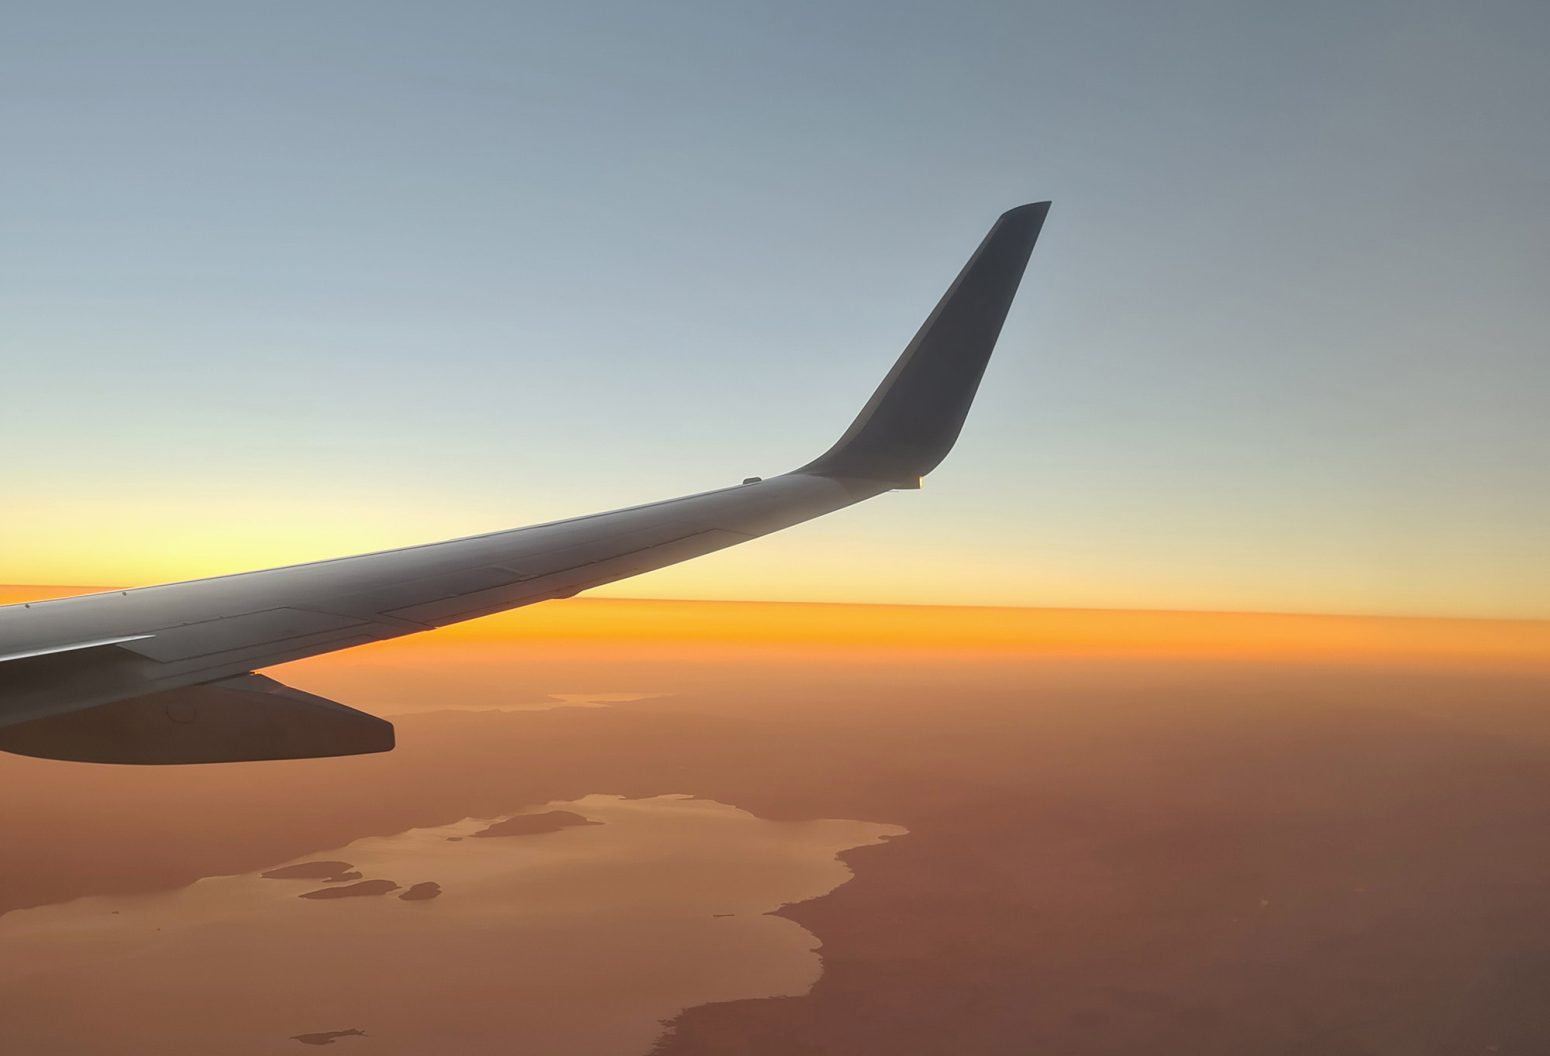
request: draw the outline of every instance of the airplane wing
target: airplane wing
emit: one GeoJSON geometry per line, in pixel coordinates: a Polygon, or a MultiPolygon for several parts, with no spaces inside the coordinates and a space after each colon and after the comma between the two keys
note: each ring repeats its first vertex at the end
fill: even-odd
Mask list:
{"type": "Polygon", "coordinates": [[[958,436],[1050,205],[1045,201],[1012,209],[999,218],[848,430],[819,459],[781,476],[591,516],[407,548],[202,580],[0,607],[0,751],[78,761],[154,764],[313,757],[386,751],[393,747],[392,724],[332,701],[291,689],[254,671],[301,658],[424,631],[531,603],[564,597],[756,538],[895,489],[912,488],[945,457],[958,436]]]}

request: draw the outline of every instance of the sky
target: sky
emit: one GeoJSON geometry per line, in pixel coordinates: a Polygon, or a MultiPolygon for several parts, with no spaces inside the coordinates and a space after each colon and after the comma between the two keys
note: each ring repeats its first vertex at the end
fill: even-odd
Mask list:
{"type": "Polygon", "coordinates": [[[0,582],[137,585],[380,549],[608,509],[786,471],[822,451],[842,431],[997,214],[1027,200],[1055,202],[960,445],[920,492],[894,494],[778,536],[605,589],[621,596],[1550,618],[1550,354],[1550,178],[1550,9],[1541,3],[728,3],[147,3],[15,7],[0,38],[0,366],[0,441],[6,454],[0,582]]]}

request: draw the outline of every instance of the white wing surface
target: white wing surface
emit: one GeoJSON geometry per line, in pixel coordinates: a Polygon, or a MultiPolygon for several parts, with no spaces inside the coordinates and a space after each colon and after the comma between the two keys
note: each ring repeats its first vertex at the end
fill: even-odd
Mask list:
{"type": "Polygon", "coordinates": [[[385,721],[253,673],[271,665],[413,633],[581,591],[722,549],[834,511],[892,489],[913,487],[944,458],[958,436],[1049,206],[1038,202],[1003,213],[849,430],[818,460],[777,477],[606,513],[415,547],[181,583],[0,607],[0,750],[60,759],[126,763],[212,762],[354,754],[391,749],[394,730],[385,721]]]}

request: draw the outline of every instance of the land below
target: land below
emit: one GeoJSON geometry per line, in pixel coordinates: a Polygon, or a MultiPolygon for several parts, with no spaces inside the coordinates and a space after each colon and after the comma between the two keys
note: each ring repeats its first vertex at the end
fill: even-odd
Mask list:
{"type": "Polygon", "coordinates": [[[909,835],[845,853],[855,879],[822,898],[782,910],[821,940],[824,972],[809,994],[689,1008],[668,1027],[657,1053],[1119,1054],[1136,1052],[1378,1054],[1550,1052],[1550,914],[1550,681],[1536,665],[1260,656],[1015,655],[683,653],[657,661],[595,647],[489,642],[437,654],[379,652],[346,671],[302,670],[291,683],[315,691],[331,677],[354,687],[348,703],[369,709],[372,678],[399,686],[408,667],[430,677],[454,656],[515,699],[583,688],[666,694],[595,708],[430,711],[396,716],[399,749],[379,757],[189,768],[109,768],[0,757],[0,797],[26,808],[0,813],[0,840],[17,849],[0,881],[0,911],[107,891],[154,890],[300,858],[356,839],[607,793],[638,797],[690,792],[774,819],[852,818],[906,826],[909,835]]]}

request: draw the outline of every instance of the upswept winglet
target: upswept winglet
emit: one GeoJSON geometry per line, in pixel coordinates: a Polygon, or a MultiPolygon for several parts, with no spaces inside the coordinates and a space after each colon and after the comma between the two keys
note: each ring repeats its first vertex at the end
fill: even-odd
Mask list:
{"type": "Polygon", "coordinates": [[[830,477],[882,481],[898,487],[913,487],[945,458],[957,439],[1051,203],[1046,201],[1016,207],[1001,215],[848,430],[826,453],[794,472],[830,477]]]}

